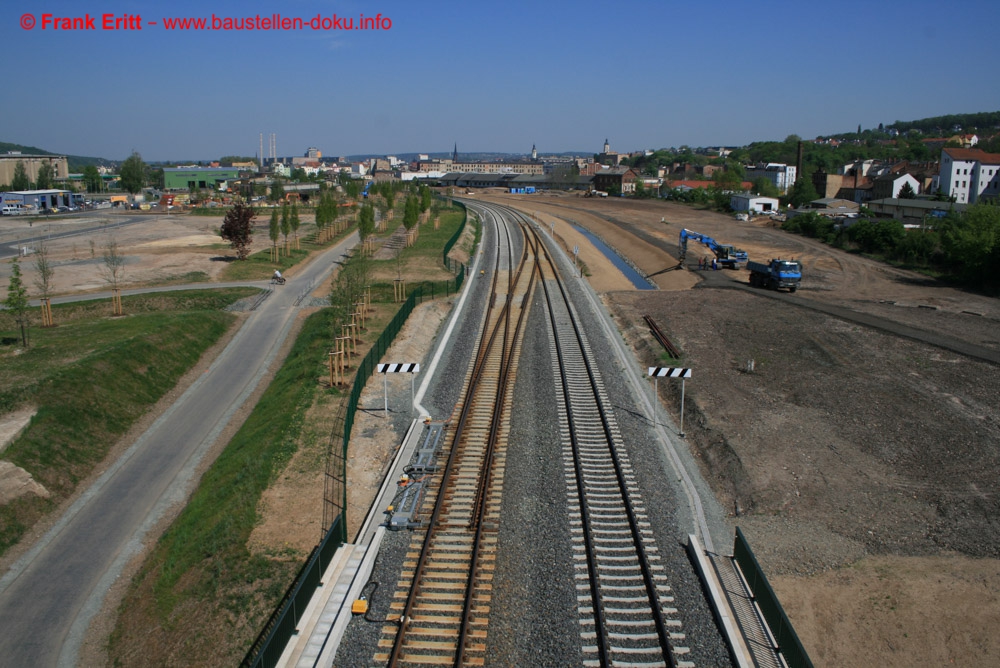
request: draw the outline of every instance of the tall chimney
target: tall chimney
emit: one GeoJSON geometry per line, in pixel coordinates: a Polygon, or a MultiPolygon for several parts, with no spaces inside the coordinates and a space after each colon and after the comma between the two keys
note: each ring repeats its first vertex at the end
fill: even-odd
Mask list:
{"type": "Polygon", "coordinates": [[[800,140],[797,147],[797,153],[796,170],[797,178],[803,178],[802,170],[803,156],[803,142],[800,140]]]}

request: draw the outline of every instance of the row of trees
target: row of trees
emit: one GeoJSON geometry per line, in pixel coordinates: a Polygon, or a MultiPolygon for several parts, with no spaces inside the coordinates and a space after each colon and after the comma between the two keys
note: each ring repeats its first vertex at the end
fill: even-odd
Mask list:
{"type": "Polygon", "coordinates": [[[320,200],[318,204],[315,208],[315,221],[318,228],[322,230],[334,223],[340,214],[340,208],[337,199],[330,193],[325,192],[320,194],[320,200]]]}
{"type": "MultiPolygon", "coordinates": [[[[417,223],[421,214],[429,210],[433,201],[431,189],[424,185],[408,184],[397,181],[370,184],[369,195],[378,195],[379,207],[385,217],[393,208],[397,194],[405,191],[407,195],[404,206],[403,223],[407,230],[411,230],[417,223]]],[[[241,260],[249,256],[249,250],[252,239],[253,221],[257,213],[252,205],[239,199],[227,213],[220,228],[220,236],[229,243],[241,260]]],[[[269,223],[269,237],[272,242],[272,252],[277,258],[277,242],[283,235],[285,252],[289,250],[288,238],[291,233],[296,240],[300,221],[298,206],[285,204],[280,211],[273,209],[269,223]]],[[[333,193],[323,190],[315,209],[316,226],[321,230],[334,223],[340,214],[338,199],[333,193]]],[[[375,206],[369,201],[362,205],[358,214],[358,227],[361,238],[365,239],[375,232],[375,206]]],[[[340,182],[348,197],[359,199],[361,194],[361,184],[356,180],[345,178],[342,174],[340,182]]]]}
{"type": "Polygon", "coordinates": [[[942,218],[935,218],[920,229],[906,229],[899,220],[864,218],[848,226],[839,225],[830,219],[811,212],[792,217],[782,224],[782,229],[818,239],[837,247],[856,250],[915,268],[931,270],[959,283],[978,290],[994,292],[1000,289],[1000,205],[989,203],[976,203],[961,213],[950,212],[942,218]]]}
{"type": "Polygon", "coordinates": [[[277,260],[277,242],[280,235],[284,237],[284,251],[287,256],[289,253],[289,244],[288,240],[289,234],[292,234],[297,246],[298,236],[298,230],[300,226],[300,218],[297,203],[289,206],[286,202],[282,207],[279,221],[278,209],[272,209],[269,225],[269,237],[272,242],[272,246],[274,257],[277,260]]]}
{"type": "MultiPolygon", "coordinates": [[[[28,312],[29,297],[20,268],[19,258],[15,257],[12,261],[11,276],[9,281],[7,298],[1,302],[11,314],[20,331],[23,346],[28,347],[28,327],[30,320],[28,312]]],[[[114,237],[109,236],[102,247],[102,261],[101,270],[104,279],[115,293],[117,293],[124,278],[126,259],[114,237]]],[[[37,296],[47,303],[51,298],[53,290],[54,265],[50,258],[48,247],[44,242],[39,242],[33,252],[33,264],[36,274],[34,284],[37,289],[37,296]]],[[[43,304],[42,326],[52,326],[51,312],[46,316],[45,309],[48,304],[43,304]]],[[[120,315],[120,307],[116,305],[115,314],[120,315]]],[[[94,254],[93,243],[90,251],[94,254]]],[[[114,300],[120,298],[116,294],[114,300]]]]}

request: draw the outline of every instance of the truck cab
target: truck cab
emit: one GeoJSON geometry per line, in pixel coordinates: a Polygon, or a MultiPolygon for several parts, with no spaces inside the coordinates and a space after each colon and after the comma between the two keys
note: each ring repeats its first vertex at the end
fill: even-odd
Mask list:
{"type": "Polygon", "coordinates": [[[751,286],[772,289],[786,288],[791,292],[795,292],[798,288],[801,281],[801,264],[794,260],[772,259],[766,264],[758,262],[749,262],[747,267],[750,271],[749,282],[751,286]]]}

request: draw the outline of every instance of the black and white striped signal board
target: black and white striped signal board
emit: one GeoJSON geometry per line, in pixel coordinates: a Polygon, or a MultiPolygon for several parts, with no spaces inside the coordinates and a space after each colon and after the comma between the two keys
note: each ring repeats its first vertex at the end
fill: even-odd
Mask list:
{"type": "Polygon", "coordinates": [[[654,377],[687,378],[691,378],[691,368],[656,367],[648,367],[648,375],[654,377]]]}
{"type": "Polygon", "coordinates": [[[420,363],[384,363],[377,365],[377,373],[417,373],[420,369],[420,363]]]}

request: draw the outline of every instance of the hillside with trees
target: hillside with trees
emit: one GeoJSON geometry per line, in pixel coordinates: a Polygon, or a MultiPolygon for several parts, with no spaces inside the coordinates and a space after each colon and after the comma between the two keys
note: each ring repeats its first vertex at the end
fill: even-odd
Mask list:
{"type": "Polygon", "coordinates": [[[960,127],[962,133],[984,133],[992,135],[1000,131],[1000,111],[963,114],[953,114],[910,121],[896,121],[888,126],[887,129],[894,129],[902,133],[914,130],[926,135],[933,136],[937,135],[942,136],[953,134],[955,127],[960,127]]]}
{"type": "MultiPolygon", "coordinates": [[[[97,166],[109,166],[116,162],[104,158],[84,156],[66,155],[68,164],[69,172],[82,173],[87,165],[97,166]]],[[[56,153],[35,147],[6,142],[0,142],[0,154],[4,154],[8,152],[18,152],[26,154],[41,155],[65,155],[61,153],[56,153]]]]}

